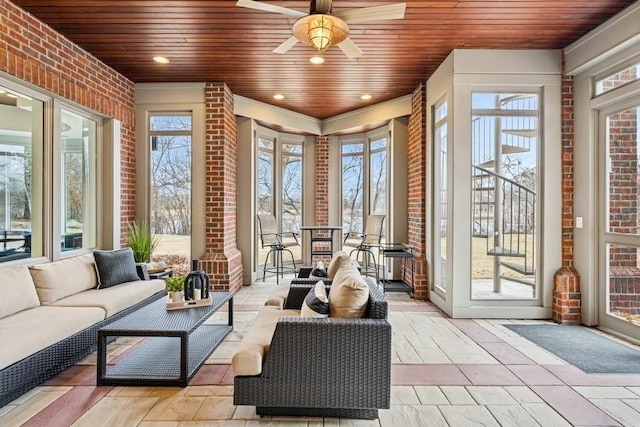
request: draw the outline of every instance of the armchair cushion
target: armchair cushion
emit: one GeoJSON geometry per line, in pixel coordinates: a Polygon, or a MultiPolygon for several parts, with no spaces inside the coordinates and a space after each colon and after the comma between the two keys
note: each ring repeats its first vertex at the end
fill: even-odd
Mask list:
{"type": "Polygon", "coordinates": [[[326,291],[326,287],[323,281],[318,281],[314,287],[308,293],[303,302],[301,309],[301,317],[311,317],[324,318],[329,317],[329,302],[326,291]]]}
{"type": "Polygon", "coordinates": [[[359,318],[363,317],[366,310],[369,297],[369,288],[356,267],[349,262],[347,265],[340,268],[333,279],[328,298],[329,298],[330,317],[359,318]]]}
{"type": "Polygon", "coordinates": [[[140,280],[136,268],[135,261],[132,248],[124,248],[122,249],[108,251],[94,250],[94,257],[99,280],[98,289],[102,288],[106,288],[127,282],[140,280]]]}
{"type": "Polygon", "coordinates": [[[336,274],[341,268],[350,264],[351,260],[349,254],[343,251],[337,251],[333,256],[328,266],[327,271],[327,277],[332,280],[336,274]]]}

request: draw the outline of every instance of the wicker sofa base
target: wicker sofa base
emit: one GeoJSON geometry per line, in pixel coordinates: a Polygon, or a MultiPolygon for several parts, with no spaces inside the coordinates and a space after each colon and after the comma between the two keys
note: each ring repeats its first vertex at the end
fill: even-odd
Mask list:
{"type": "Polygon", "coordinates": [[[33,354],[5,368],[0,371],[0,407],[9,403],[26,392],[48,380],[78,362],[97,350],[97,341],[98,329],[132,312],[149,303],[165,296],[165,292],[158,292],[150,297],[99,322],[71,336],[33,354]]]}
{"type": "Polygon", "coordinates": [[[378,419],[378,410],[374,409],[333,408],[302,408],[280,407],[256,407],[256,414],[263,416],[291,416],[314,417],[348,418],[357,419],[378,419]]]}

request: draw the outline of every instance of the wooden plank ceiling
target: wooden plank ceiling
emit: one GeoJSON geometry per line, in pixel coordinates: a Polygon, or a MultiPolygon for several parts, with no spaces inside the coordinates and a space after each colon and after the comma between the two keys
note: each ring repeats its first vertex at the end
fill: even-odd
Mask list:
{"type": "MultiPolygon", "coordinates": [[[[419,84],[427,79],[454,48],[529,49],[556,49],[563,48],[629,5],[634,0],[506,0],[498,1],[460,0],[408,1],[404,19],[350,24],[350,37],[365,53],[358,59],[348,59],[335,45],[324,53],[326,63],[312,66],[307,60],[315,53],[311,47],[299,43],[285,54],[276,54],[271,51],[289,37],[296,18],[278,14],[237,7],[234,1],[72,0],[11,0],[135,82],[190,82],[223,81],[237,94],[321,119],[327,118],[372,104],[412,93],[419,84]],[[166,65],[155,64],[151,58],[162,54],[172,61],[166,65]],[[373,95],[371,101],[362,101],[359,96],[365,93],[373,95]],[[275,93],[282,93],[286,99],[279,101],[272,99],[275,93]]],[[[333,0],[333,11],[388,4],[394,2],[333,0]]],[[[267,3],[303,11],[309,11],[309,1],[280,0],[267,3]]]]}

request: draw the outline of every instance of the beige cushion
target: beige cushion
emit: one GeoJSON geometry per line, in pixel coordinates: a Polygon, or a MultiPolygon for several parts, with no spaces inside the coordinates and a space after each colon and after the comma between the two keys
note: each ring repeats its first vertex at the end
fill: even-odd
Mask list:
{"type": "Polygon", "coordinates": [[[329,299],[330,317],[357,318],[363,317],[367,305],[369,294],[369,288],[355,266],[350,264],[339,269],[334,278],[329,293],[329,299]]]}
{"type": "Polygon", "coordinates": [[[351,264],[351,260],[349,255],[343,251],[339,251],[334,254],[327,268],[327,276],[329,279],[333,279],[338,270],[343,267],[351,264]]]}
{"type": "Polygon", "coordinates": [[[29,270],[33,279],[41,304],[46,305],[63,298],[90,289],[97,287],[97,277],[94,265],[93,256],[88,254],[58,261],[33,265],[29,266],[29,270]]]}
{"type": "Polygon", "coordinates": [[[98,307],[104,310],[107,317],[111,316],[165,289],[165,282],[159,278],[154,280],[144,281],[139,280],[125,283],[102,289],[91,289],[70,296],[54,302],[50,305],[58,306],[73,307],[98,307]]]}
{"type": "MultiPolygon", "coordinates": [[[[32,278],[26,266],[16,266],[0,269],[0,318],[31,308],[39,306],[40,304],[32,278]]],[[[3,344],[3,348],[7,348],[7,341],[1,341],[3,344]]]]}
{"type": "Polygon", "coordinates": [[[268,351],[278,320],[281,316],[300,316],[300,310],[281,310],[276,307],[270,306],[264,306],[258,313],[252,325],[241,341],[232,359],[232,368],[235,375],[259,375],[262,371],[263,358],[268,351]]]}
{"type": "Polygon", "coordinates": [[[78,308],[43,306],[39,306],[15,314],[0,320],[0,340],[3,344],[0,353],[0,370],[16,362],[80,331],[104,319],[104,310],[97,308],[78,308]]]}
{"type": "Polygon", "coordinates": [[[286,300],[288,296],[290,285],[288,284],[286,285],[281,285],[276,288],[269,296],[265,302],[265,306],[273,306],[277,307],[282,310],[284,307],[286,300]]]}

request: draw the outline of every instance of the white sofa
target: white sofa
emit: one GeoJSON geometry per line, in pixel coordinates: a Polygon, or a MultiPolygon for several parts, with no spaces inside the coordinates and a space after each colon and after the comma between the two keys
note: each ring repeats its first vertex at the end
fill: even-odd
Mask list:
{"type": "Polygon", "coordinates": [[[0,354],[0,407],[82,359],[95,350],[97,343],[97,329],[166,294],[164,280],[142,280],[130,281],[106,288],[97,289],[99,281],[92,253],[58,261],[28,266],[24,265],[4,268],[0,268],[0,340],[3,344],[0,354]]]}

